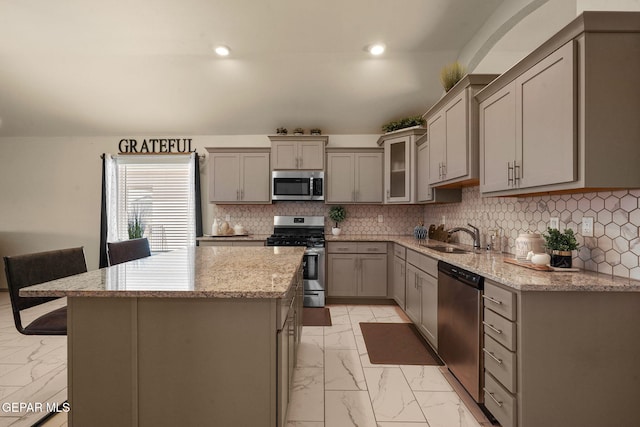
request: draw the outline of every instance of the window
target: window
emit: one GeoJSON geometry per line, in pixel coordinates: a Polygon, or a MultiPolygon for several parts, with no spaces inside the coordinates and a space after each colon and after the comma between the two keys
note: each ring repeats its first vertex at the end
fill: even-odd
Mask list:
{"type": "Polygon", "coordinates": [[[195,176],[193,155],[130,155],[108,156],[106,163],[106,183],[108,230],[107,241],[125,240],[132,237],[129,228],[138,219],[142,236],[148,238],[152,252],[168,251],[195,245],[195,176]]]}

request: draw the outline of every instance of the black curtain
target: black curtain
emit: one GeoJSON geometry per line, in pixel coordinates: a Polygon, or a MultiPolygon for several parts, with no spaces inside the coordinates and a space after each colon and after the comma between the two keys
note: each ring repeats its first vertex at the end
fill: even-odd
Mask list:
{"type": "Polygon", "coordinates": [[[195,164],[195,178],[194,182],[195,186],[195,225],[196,237],[203,237],[202,214],[201,189],[200,169],[199,160],[199,156],[197,152],[195,152],[194,160],[195,164]]]}
{"type": "Polygon", "coordinates": [[[106,189],[106,154],[102,154],[102,184],[101,207],[100,243],[99,268],[103,268],[108,266],[107,251],[107,212],[106,189]]]}

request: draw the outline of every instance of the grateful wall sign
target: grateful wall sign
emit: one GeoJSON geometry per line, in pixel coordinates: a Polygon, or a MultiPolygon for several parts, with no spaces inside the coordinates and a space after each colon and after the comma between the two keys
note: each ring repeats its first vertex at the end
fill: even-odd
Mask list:
{"type": "Polygon", "coordinates": [[[134,139],[125,139],[120,140],[118,147],[120,153],[187,153],[195,151],[191,149],[192,138],[170,138],[144,139],[141,141],[134,139]]]}

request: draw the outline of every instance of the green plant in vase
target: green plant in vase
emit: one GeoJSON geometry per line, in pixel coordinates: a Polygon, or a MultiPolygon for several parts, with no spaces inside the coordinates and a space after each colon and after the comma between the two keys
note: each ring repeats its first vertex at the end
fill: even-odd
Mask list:
{"type": "Polygon", "coordinates": [[[339,223],[345,220],[347,215],[346,211],[344,207],[339,205],[337,206],[332,206],[329,211],[329,218],[335,223],[335,227],[332,227],[332,234],[336,236],[340,234],[341,230],[339,227],[339,223]]]}
{"type": "Polygon", "coordinates": [[[567,228],[564,232],[561,232],[557,229],[547,228],[547,232],[543,233],[543,237],[545,240],[545,245],[551,257],[550,265],[553,267],[566,268],[571,268],[572,264],[572,251],[578,249],[578,244],[574,232],[571,228],[567,228]]]}
{"type": "Polygon", "coordinates": [[[128,214],[128,233],[129,239],[134,239],[143,237],[145,227],[144,220],[144,211],[140,205],[134,205],[128,214]]]}

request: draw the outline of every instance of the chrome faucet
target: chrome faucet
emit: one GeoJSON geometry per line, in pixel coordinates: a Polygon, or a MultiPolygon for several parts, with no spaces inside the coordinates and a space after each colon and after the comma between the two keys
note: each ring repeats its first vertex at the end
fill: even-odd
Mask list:
{"type": "Polygon", "coordinates": [[[467,225],[471,228],[473,229],[473,231],[469,229],[462,227],[456,227],[449,230],[447,231],[451,234],[460,231],[466,232],[468,234],[473,238],[473,245],[474,249],[479,249],[480,247],[480,233],[478,228],[468,223],[467,225]]]}

